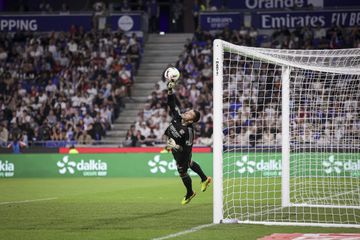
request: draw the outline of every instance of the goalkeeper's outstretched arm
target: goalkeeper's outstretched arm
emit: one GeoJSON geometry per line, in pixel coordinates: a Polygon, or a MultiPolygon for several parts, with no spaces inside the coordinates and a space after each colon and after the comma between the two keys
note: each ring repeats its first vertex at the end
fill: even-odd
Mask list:
{"type": "Polygon", "coordinates": [[[170,113],[173,118],[181,119],[181,113],[179,108],[180,104],[176,96],[173,92],[173,88],[175,87],[175,83],[170,81],[168,84],[168,101],[167,103],[170,108],[170,113]]]}

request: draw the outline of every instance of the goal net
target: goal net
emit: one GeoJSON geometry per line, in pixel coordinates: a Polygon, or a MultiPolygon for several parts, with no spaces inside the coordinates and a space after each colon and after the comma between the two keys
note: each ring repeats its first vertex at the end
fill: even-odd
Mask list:
{"type": "Polygon", "coordinates": [[[214,209],[214,223],[227,222],[299,225],[360,227],[360,49],[324,50],[299,50],[269,49],[238,46],[219,40],[214,40],[214,209]]]}

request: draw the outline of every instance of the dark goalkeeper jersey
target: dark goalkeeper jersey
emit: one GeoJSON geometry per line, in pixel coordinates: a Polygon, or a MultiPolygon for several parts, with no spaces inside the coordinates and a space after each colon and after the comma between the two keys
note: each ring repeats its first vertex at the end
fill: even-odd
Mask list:
{"type": "Polygon", "coordinates": [[[173,151],[173,154],[177,161],[181,159],[178,158],[191,158],[192,147],[193,143],[194,133],[193,124],[188,125],[186,126],[182,124],[182,119],[180,114],[179,105],[180,105],[174,94],[170,94],[172,95],[168,95],[168,104],[170,108],[170,113],[172,117],[171,122],[165,132],[165,135],[175,140],[176,144],[180,145],[181,149],[177,151],[173,151]]]}

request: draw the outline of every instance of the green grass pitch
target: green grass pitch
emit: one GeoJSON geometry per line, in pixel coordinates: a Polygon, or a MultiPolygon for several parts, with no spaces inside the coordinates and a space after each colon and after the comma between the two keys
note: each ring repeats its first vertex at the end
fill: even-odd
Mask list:
{"type": "MultiPolygon", "coordinates": [[[[205,193],[199,192],[200,185],[198,178],[193,178],[193,185],[198,194],[189,205],[181,206],[180,203],[184,190],[180,179],[174,178],[70,178],[66,179],[0,179],[0,240],[40,240],[44,239],[99,240],[153,239],[188,230],[194,227],[212,222],[212,187],[205,193]],[[46,199],[49,198],[56,198],[51,200],[27,202],[21,202],[27,200],[46,199]]],[[[222,224],[210,227],[170,239],[201,239],[243,239],[250,240],[274,233],[325,233],[348,232],[358,233],[360,229],[342,228],[327,228],[289,227],[254,225],[228,224],[222,224]]]]}

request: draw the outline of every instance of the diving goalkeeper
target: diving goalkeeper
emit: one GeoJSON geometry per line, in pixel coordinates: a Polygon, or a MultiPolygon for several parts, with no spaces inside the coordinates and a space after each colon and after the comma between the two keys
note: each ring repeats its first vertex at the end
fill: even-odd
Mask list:
{"type": "Polygon", "coordinates": [[[190,110],[182,114],[180,112],[179,107],[180,105],[173,91],[176,82],[169,81],[167,85],[168,91],[168,104],[170,108],[170,114],[172,118],[171,122],[165,132],[165,134],[168,138],[167,143],[167,150],[171,149],[175,160],[176,160],[177,169],[182,180],[186,188],[187,192],[181,203],[183,205],[187,204],[195,197],[196,193],[192,188],[192,180],[187,171],[189,167],[191,169],[201,177],[201,191],[205,191],[211,182],[211,177],[207,177],[202,170],[199,164],[192,160],[192,150],[194,134],[194,128],[193,124],[199,121],[200,117],[200,113],[195,110],[190,110]]]}

